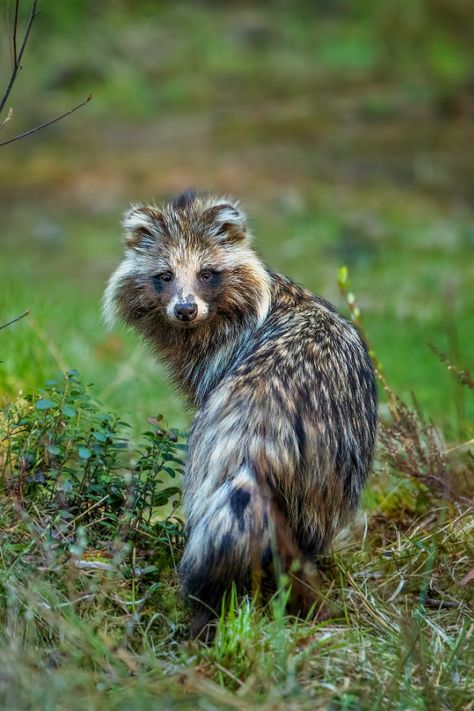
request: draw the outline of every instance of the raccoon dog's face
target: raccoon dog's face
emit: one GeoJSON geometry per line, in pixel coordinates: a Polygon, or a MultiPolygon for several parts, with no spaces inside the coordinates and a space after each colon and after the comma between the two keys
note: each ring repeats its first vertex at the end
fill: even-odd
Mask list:
{"type": "Polygon", "coordinates": [[[125,259],[110,280],[104,299],[104,312],[109,322],[118,313],[126,322],[135,325],[143,317],[156,319],[178,329],[193,329],[221,318],[228,321],[243,320],[248,317],[264,318],[269,307],[269,277],[250,245],[245,216],[237,206],[227,200],[184,194],[162,209],[150,206],[135,206],[125,215],[126,247],[125,259]]]}

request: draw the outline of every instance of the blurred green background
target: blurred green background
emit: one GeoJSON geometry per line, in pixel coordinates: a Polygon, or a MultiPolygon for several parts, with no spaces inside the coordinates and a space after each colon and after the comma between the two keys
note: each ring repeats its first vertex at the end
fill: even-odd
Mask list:
{"type": "MultiPolygon", "coordinates": [[[[120,258],[121,215],[130,201],[161,199],[189,187],[236,195],[248,210],[257,248],[270,264],[346,309],[337,287],[337,267],[347,264],[369,338],[391,385],[405,398],[413,391],[427,414],[442,425],[448,439],[463,436],[474,409],[426,345],[430,340],[463,368],[474,366],[474,121],[474,28],[472,0],[323,0],[312,2],[155,2],[115,0],[62,3],[43,0],[10,102],[15,116],[1,131],[1,140],[65,111],[91,92],[94,100],[69,118],[29,138],[0,149],[0,323],[29,308],[31,316],[0,332],[0,391],[5,398],[39,385],[65,367],[76,367],[104,401],[142,429],[147,416],[164,413],[169,425],[185,427],[191,418],[163,372],[133,335],[119,329],[107,334],[101,322],[100,301],[105,282],[120,258]]],[[[2,34],[2,83],[9,75],[8,35],[2,34]]]]}

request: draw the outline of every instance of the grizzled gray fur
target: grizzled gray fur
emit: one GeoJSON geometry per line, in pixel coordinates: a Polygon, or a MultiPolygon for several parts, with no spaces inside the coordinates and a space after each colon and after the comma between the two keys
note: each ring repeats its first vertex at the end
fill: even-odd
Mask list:
{"type": "Polygon", "coordinates": [[[184,485],[184,506],[187,519],[187,540],[180,569],[183,592],[196,611],[198,627],[204,623],[208,607],[218,611],[223,593],[235,582],[242,591],[250,588],[255,570],[267,570],[281,541],[281,520],[302,562],[325,552],[339,529],[348,522],[356,509],[370,467],[376,428],[376,395],[374,373],[365,345],[356,329],[326,301],[265,266],[252,249],[245,214],[232,200],[185,193],[165,207],[135,205],[125,216],[126,248],[125,258],[111,278],[104,297],[104,312],[109,323],[118,317],[146,339],[197,411],[190,435],[184,485]]]}

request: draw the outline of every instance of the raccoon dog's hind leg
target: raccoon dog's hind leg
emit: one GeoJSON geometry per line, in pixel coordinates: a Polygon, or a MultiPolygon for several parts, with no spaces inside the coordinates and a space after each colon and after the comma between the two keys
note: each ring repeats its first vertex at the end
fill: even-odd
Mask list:
{"type": "Polygon", "coordinates": [[[210,492],[205,492],[205,512],[195,523],[191,512],[188,536],[180,569],[183,591],[193,610],[192,634],[197,637],[210,620],[219,616],[222,597],[234,584],[239,592],[248,591],[258,584],[259,572],[268,568],[272,558],[272,543],[269,525],[269,503],[261,493],[251,469],[244,465],[232,477],[224,481],[210,492]]]}

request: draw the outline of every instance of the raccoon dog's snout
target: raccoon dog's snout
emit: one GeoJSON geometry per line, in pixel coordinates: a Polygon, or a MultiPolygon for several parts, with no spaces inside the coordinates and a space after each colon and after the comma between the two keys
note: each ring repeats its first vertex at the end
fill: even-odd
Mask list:
{"type": "Polygon", "coordinates": [[[196,317],[198,309],[197,304],[193,302],[185,302],[176,304],[174,308],[174,312],[176,316],[180,321],[187,322],[193,321],[196,317]]]}

